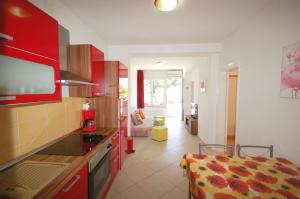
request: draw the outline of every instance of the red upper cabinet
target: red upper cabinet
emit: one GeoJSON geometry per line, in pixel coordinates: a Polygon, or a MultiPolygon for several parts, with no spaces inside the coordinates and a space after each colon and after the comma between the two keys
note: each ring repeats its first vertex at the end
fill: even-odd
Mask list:
{"type": "Polygon", "coordinates": [[[91,56],[91,69],[92,73],[91,74],[91,82],[98,84],[100,85],[98,86],[92,86],[92,96],[99,96],[104,95],[104,53],[99,50],[93,46],[90,46],[91,56]]]}
{"type": "Polygon", "coordinates": [[[1,43],[8,46],[16,48],[43,56],[50,58],[54,60],[58,60],[58,25],[57,21],[29,2],[28,1],[14,0],[1,0],[1,8],[0,16],[1,20],[4,20],[0,27],[1,39],[1,43]]]}
{"type": "Polygon", "coordinates": [[[48,101],[55,101],[61,99],[60,77],[59,59],[58,38],[58,22],[36,7],[28,1],[14,0],[1,0],[0,15],[1,24],[0,31],[0,104],[11,104],[48,101]]]}
{"type": "Polygon", "coordinates": [[[68,71],[80,76],[88,81],[94,83],[99,85],[97,86],[69,86],[69,93],[71,97],[93,97],[100,96],[104,95],[104,53],[99,50],[91,45],[86,44],[84,45],[70,45],[68,55],[69,53],[68,60],[68,71]]]}

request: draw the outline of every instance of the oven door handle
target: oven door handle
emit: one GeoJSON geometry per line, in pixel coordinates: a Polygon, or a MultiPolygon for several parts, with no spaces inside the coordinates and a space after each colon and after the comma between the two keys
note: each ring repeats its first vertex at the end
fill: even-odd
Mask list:
{"type": "Polygon", "coordinates": [[[81,177],[80,175],[76,175],[75,178],[72,183],[70,183],[67,187],[62,190],[62,192],[66,192],[65,193],[69,191],[77,182],[81,177]]]}

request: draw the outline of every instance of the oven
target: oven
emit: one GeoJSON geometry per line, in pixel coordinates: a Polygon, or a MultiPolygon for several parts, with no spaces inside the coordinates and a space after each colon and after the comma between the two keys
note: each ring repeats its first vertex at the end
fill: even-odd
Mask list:
{"type": "Polygon", "coordinates": [[[104,148],[100,151],[98,152],[90,159],[89,164],[89,173],[88,177],[89,191],[88,189],[89,195],[88,199],[95,199],[100,197],[104,190],[104,189],[109,181],[111,173],[111,160],[110,162],[111,156],[111,150],[112,146],[111,141],[104,143],[104,148]]]}

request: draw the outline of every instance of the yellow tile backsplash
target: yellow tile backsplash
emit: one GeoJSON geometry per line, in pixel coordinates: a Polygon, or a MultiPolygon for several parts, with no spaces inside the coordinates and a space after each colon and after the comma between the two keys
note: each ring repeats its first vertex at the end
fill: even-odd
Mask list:
{"type": "Polygon", "coordinates": [[[33,121],[39,120],[41,119],[46,120],[46,112],[47,104],[45,107],[45,104],[40,104],[42,105],[35,105],[29,106],[19,107],[17,112],[18,114],[18,120],[19,124],[24,123],[29,123],[33,121]]]}
{"type": "Polygon", "coordinates": [[[2,164],[47,143],[79,128],[80,128],[82,103],[84,103],[84,98],[76,98],[70,97],[68,98],[63,98],[62,102],[35,105],[17,106],[0,106],[0,164],[2,164]]]}

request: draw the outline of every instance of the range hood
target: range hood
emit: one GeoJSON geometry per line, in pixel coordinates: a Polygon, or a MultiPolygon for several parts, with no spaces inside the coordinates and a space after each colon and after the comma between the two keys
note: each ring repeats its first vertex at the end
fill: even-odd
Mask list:
{"type": "Polygon", "coordinates": [[[92,83],[85,79],[71,72],[63,70],[60,71],[61,81],[61,85],[70,86],[99,86],[99,84],[92,83]]]}
{"type": "Polygon", "coordinates": [[[68,52],[68,47],[70,43],[69,32],[68,30],[61,25],[59,25],[59,57],[60,67],[61,85],[68,86],[99,86],[99,84],[92,83],[88,80],[82,77],[67,70],[68,60],[67,62],[68,52]]]}

